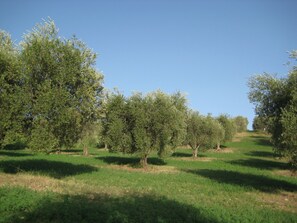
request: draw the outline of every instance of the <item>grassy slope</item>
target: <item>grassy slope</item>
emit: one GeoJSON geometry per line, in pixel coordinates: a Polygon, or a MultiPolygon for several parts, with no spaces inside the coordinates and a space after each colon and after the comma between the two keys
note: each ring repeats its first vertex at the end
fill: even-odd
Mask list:
{"type": "Polygon", "coordinates": [[[83,157],[79,155],[80,151],[72,151],[72,155],[66,154],[54,155],[32,154],[26,150],[10,151],[0,151],[0,222],[297,222],[297,178],[289,175],[288,167],[285,162],[274,157],[267,137],[251,133],[240,136],[235,142],[226,144],[228,153],[207,152],[201,153],[198,160],[191,160],[191,150],[178,149],[174,156],[162,160],[155,157],[149,158],[150,168],[146,171],[132,167],[139,162],[137,158],[125,155],[113,154],[92,148],[90,157],[83,157]]]}

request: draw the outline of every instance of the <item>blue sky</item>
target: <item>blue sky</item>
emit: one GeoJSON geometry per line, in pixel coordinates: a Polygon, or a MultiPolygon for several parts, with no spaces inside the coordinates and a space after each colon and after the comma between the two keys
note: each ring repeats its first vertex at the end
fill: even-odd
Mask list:
{"type": "Polygon", "coordinates": [[[187,94],[189,106],[203,114],[211,113],[215,116],[226,112],[232,116],[241,115],[249,118],[251,129],[251,124],[254,114],[253,106],[249,102],[247,96],[248,91],[247,82],[251,75],[265,72],[285,75],[289,68],[284,65],[288,60],[288,52],[297,48],[297,0],[230,0],[206,1],[198,0],[194,1],[180,0],[154,0],[82,1],[53,0],[49,1],[15,0],[0,0],[0,28],[8,31],[16,42],[20,41],[24,33],[32,29],[36,23],[40,23],[49,16],[54,20],[60,31],[61,36],[68,38],[74,34],[83,41],[99,55],[96,67],[105,75],[104,86],[111,89],[116,87],[122,92],[127,95],[134,91],[148,92],[159,89],[171,94],[178,90],[187,94]]]}

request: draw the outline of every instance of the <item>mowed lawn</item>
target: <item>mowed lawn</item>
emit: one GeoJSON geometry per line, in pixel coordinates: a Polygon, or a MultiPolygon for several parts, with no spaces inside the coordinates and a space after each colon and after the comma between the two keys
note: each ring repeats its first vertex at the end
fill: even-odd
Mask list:
{"type": "Polygon", "coordinates": [[[155,154],[149,158],[149,167],[145,170],[138,167],[139,158],[133,156],[106,152],[104,149],[90,149],[90,156],[83,158],[81,150],[72,150],[59,154],[46,155],[42,154],[35,154],[27,150],[0,150],[0,222],[215,222],[297,222],[297,176],[289,170],[289,166],[285,161],[274,156],[268,137],[250,132],[236,136],[234,142],[225,144],[221,152],[211,151],[201,152],[196,160],[191,159],[191,149],[177,149],[174,154],[163,159],[159,159],[155,154]]]}

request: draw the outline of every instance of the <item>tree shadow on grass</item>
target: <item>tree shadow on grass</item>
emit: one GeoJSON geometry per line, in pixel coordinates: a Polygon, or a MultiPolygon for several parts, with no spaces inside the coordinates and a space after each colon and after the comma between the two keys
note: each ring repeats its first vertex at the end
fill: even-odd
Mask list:
{"type": "Polygon", "coordinates": [[[175,152],[170,156],[175,157],[192,157],[192,154],[191,153],[181,152],[175,152]]]}
{"type": "Polygon", "coordinates": [[[26,153],[22,153],[17,151],[17,152],[12,151],[8,151],[0,150],[0,156],[5,156],[16,157],[29,156],[33,156],[33,154],[26,153]]]}
{"type": "Polygon", "coordinates": [[[202,169],[200,170],[185,170],[186,172],[194,174],[205,177],[220,183],[224,183],[248,188],[252,188],[264,192],[275,193],[281,190],[290,191],[288,192],[293,192],[297,191],[297,185],[286,181],[274,179],[264,176],[255,175],[246,173],[234,172],[236,171],[218,170],[202,169]]]}
{"type": "Polygon", "coordinates": [[[247,153],[245,153],[245,155],[259,157],[272,158],[277,156],[272,152],[266,151],[251,151],[247,153]]]}
{"type": "MultiPolygon", "coordinates": [[[[104,156],[102,157],[98,157],[97,159],[101,160],[106,163],[110,164],[123,165],[128,165],[132,167],[139,167],[140,162],[140,158],[134,157],[128,157],[110,156],[104,156]]],[[[152,157],[153,158],[148,158],[148,164],[159,165],[166,165],[166,163],[163,159],[152,157]]]]}
{"type": "MultiPolygon", "coordinates": [[[[23,198],[34,197],[34,202],[30,201],[29,206],[25,203],[23,206],[15,205],[13,212],[5,218],[6,222],[56,222],[56,223],[65,222],[73,223],[78,222],[121,222],[126,223],[151,222],[210,222],[215,223],[219,221],[212,216],[207,214],[205,210],[196,208],[192,206],[168,199],[167,197],[152,195],[130,195],[115,197],[102,194],[93,194],[88,196],[77,196],[53,194],[49,195],[41,195],[31,191],[22,189],[21,193],[13,193],[18,196],[11,202],[17,202],[14,200],[19,200],[23,198]]],[[[5,192],[4,196],[9,196],[9,192],[5,192]]]]}
{"type": "Polygon", "coordinates": [[[67,150],[63,150],[63,152],[68,153],[81,153],[84,151],[81,149],[65,149],[67,150]]]}
{"type": "Polygon", "coordinates": [[[57,161],[39,160],[35,160],[31,159],[33,160],[16,160],[0,161],[0,171],[6,173],[15,174],[21,172],[28,172],[35,173],[48,176],[59,179],[65,177],[95,171],[97,171],[97,168],[87,165],[76,165],[69,163],[57,161]]]}
{"type": "Polygon", "coordinates": [[[27,145],[25,143],[19,142],[15,142],[17,143],[13,143],[5,145],[3,149],[6,150],[21,150],[25,149],[27,145]]]}
{"type": "Polygon", "coordinates": [[[284,170],[285,169],[289,169],[289,165],[287,163],[279,162],[271,160],[267,160],[251,158],[249,159],[242,159],[230,161],[226,162],[231,164],[243,166],[256,168],[261,169],[265,169],[269,170],[278,169],[284,170]]]}
{"type": "MultiPolygon", "coordinates": [[[[181,152],[174,152],[172,155],[172,157],[192,157],[193,155],[191,153],[181,152]]],[[[207,156],[198,153],[198,157],[205,157],[207,156]]]]}
{"type": "Polygon", "coordinates": [[[269,139],[270,138],[268,138],[261,136],[251,136],[251,138],[255,140],[256,144],[264,146],[272,146],[272,144],[269,139]]]}

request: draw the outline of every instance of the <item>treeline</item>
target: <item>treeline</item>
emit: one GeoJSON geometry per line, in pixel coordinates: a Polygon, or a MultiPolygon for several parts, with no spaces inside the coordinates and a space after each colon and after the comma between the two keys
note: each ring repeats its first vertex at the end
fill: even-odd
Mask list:
{"type": "Polygon", "coordinates": [[[104,91],[102,83],[104,76],[95,70],[96,54],[81,41],[76,38],[64,39],[58,36],[58,32],[53,21],[47,21],[41,24],[36,25],[31,32],[27,33],[20,44],[15,45],[6,31],[0,31],[0,144],[1,148],[17,143],[22,144],[35,151],[44,151],[48,153],[70,148],[78,144],[84,148],[84,154],[87,155],[89,142],[104,143],[110,151],[116,151],[139,154],[142,164],[146,165],[149,154],[154,151],[163,156],[177,146],[184,144],[190,145],[193,150],[193,156],[197,158],[198,148],[220,148],[221,143],[232,139],[235,133],[247,130],[247,119],[241,116],[232,118],[227,115],[222,115],[218,117],[204,116],[188,108],[186,98],[179,92],[169,95],[160,91],[156,91],[146,95],[139,93],[134,94],[130,97],[126,97],[120,93],[104,91]]]}

